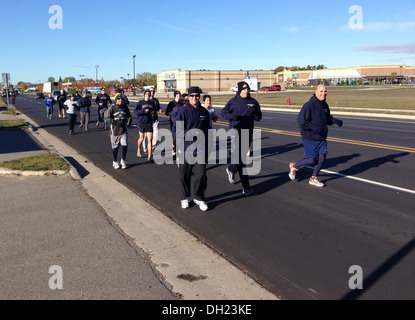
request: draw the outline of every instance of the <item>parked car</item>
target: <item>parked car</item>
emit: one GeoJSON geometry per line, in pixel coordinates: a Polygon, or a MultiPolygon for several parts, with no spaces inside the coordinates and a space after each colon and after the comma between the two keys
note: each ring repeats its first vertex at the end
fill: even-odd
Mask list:
{"type": "Polygon", "coordinates": [[[57,100],[57,96],[61,95],[60,94],[60,90],[53,90],[52,93],[52,97],[56,100],[57,100]]]}
{"type": "Polygon", "coordinates": [[[274,84],[274,86],[273,84],[270,88],[270,91],[281,91],[281,86],[279,85],[274,84]]]}
{"type": "Polygon", "coordinates": [[[41,92],[37,92],[35,95],[35,98],[38,99],[45,99],[45,95],[41,92]]]}
{"type": "Polygon", "coordinates": [[[265,87],[262,87],[258,90],[261,91],[271,91],[271,87],[267,86],[263,86],[265,87]]]}

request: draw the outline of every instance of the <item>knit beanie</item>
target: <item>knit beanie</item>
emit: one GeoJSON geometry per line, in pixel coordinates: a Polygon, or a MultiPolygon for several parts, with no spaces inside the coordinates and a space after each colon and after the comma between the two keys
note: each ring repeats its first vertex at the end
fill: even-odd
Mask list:
{"type": "Polygon", "coordinates": [[[250,88],[247,82],[243,81],[242,81],[238,83],[238,94],[240,94],[243,89],[248,88],[249,91],[250,89],[250,88]]]}

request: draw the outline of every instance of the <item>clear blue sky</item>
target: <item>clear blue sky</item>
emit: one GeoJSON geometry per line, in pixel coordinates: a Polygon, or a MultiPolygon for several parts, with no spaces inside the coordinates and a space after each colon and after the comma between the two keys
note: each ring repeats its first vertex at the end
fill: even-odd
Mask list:
{"type": "Polygon", "coordinates": [[[178,69],[187,70],[205,69],[210,70],[270,70],[280,66],[305,66],[322,64],[330,68],[366,65],[398,64],[415,65],[415,2],[411,0],[370,0],[290,1],[268,0],[250,1],[244,0],[198,1],[192,0],[160,1],[53,0],[23,0],[11,1],[0,0],[0,19],[2,34],[0,57],[0,73],[10,73],[13,85],[19,81],[44,82],[50,75],[57,79],[72,76],[77,78],[81,75],[95,79],[97,64],[99,79],[109,80],[133,77],[133,55],[137,56],[135,60],[136,75],[143,72],[159,73],[164,70],[178,69]],[[62,29],[50,29],[50,23],[57,25],[57,11],[48,11],[52,5],[58,5],[62,10],[62,29]],[[357,11],[348,12],[353,5],[360,5],[362,16],[357,11]]]}

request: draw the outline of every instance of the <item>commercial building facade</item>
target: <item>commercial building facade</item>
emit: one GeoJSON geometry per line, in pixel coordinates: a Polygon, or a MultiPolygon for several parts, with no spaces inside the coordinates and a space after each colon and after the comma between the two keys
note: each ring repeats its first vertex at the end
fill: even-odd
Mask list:
{"type": "Polygon", "coordinates": [[[362,66],[342,68],[330,68],[319,70],[291,70],[287,68],[276,74],[271,70],[184,70],[178,69],[163,71],[157,75],[157,92],[170,92],[177,90],[185,93],[190,86],[198,86],[205,92],[222,92],[229,91],[246,77],[257,77],[258,84],[258,88],[275,84],[281,85],[282,89],[288,86],[299,86],[315,85],[323,82],[327,85],[337,85],[363,83],[377,84],[394,83],[406,83],[410,84],[415,83],[415,67],[403,65],[380,65],[376,66],[362,66]]]}
{"type": "Polygon", "coordinates": [[[275,81],[275,77],[274,70],[241,70],[237,71],[205,70],[195,70],[189,71],[177,69],[172,70],[163,71],[157,75],[157,92],[170,92],[177,90],[185,93],[190,86],[198,86],[205,92],[230,91],[232,87],[236,86],[238,82],[243,81],[245,77],[257,77],[258,81],[258,87],[267,86],[271,86],[275,81]]]}
{"type": "Polygon", "coordinates": [[[286,69],[276,74],[276,83],[286,86],[307,85],[314,85],[323,82],[330,85],[345,84],[352,84],[357,82],[364,83],[382,84],[389,83],[406,83],[408,84],[415,83],[415,67],[412,67],[404,65],[380,65],[376,66],[360,66],[344,68],[330,68],[319,70],[292,70],[286,69]]]}

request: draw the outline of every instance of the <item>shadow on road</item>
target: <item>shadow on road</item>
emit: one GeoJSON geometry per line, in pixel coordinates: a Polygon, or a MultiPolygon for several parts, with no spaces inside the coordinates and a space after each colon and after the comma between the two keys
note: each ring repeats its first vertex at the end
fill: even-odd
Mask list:
{"type": "Polygon", "coordinates": [[[363,279],[363,289],[355,289],[350,291],[340,299],[343,300],[353,300],[357,299],[364,293],[368,291],[371,287],[391,270],[395,266],[411,252],[415,247],[415,238],[414,238],[404,246],[392,256],[381,265],[373,272],[367,277],[363,279]]]}

